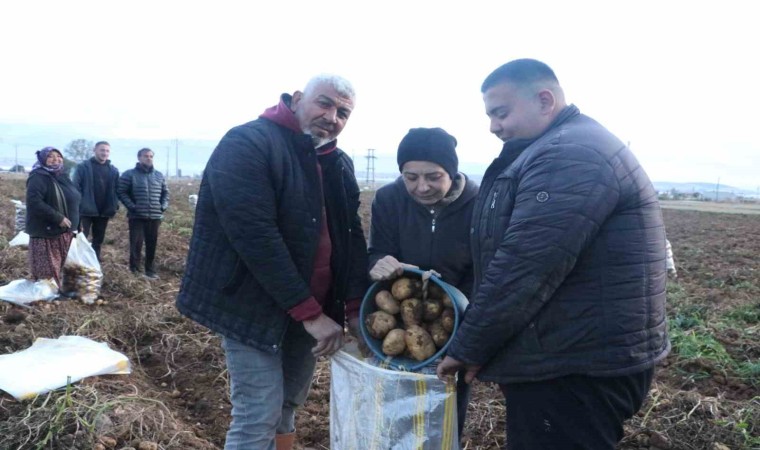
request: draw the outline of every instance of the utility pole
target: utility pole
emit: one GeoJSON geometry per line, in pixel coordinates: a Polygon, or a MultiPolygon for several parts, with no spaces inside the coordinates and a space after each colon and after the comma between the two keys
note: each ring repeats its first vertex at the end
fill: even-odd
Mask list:
{"type": "Polygon", "coordinates": [[[179,141],[175,137],[174,141],[175,145],[175,174],[178,179],[180,176],[180,171],[178,163],[178,147],[179,141]]]}
{"type": "Polygon", "coordinates": [[[375,159],[378,159],[374,155],[375,149],[367,149],[367,160],[366,184],[374,189],[375,179],[375,159]]]}
{"type": "Polygon", "coordinates": [[[16,144],[14,145],[15,149],[15,167],[18,168],[18,144],[16,144]]]}
{"type": "Polygon", "coordinates": [[[715,196],[715,201],[718,202],[719,200],[719,191],[720,181],[720,177],[718,177],[718,180],[716,185],[715,196]]]}
{"type": "Polygon", "coordinates": [[[170,159],[171,147],[169,146],[166,147],[167,151],[166,168],[165,176],[168,178],[170,174],[169,172],[170,166],[170,159]]]}

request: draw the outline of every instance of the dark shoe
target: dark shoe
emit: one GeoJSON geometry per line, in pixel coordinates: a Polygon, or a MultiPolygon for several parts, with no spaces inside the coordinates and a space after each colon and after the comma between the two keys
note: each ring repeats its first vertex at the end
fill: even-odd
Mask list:
{"type": "Polygon", "coordinates": [[[134,275],[136,275],[136,276],[140,274],[140,271],[138,269],[134,268],[130,268],[130,272],[134,275]]]}
{"type": "Polygon", "coordinates": [[[156,273],[152,272],[146,272],[144,276],[149,279],[154,280],[158,280],[159,278],[159,277],[156,273]]]}

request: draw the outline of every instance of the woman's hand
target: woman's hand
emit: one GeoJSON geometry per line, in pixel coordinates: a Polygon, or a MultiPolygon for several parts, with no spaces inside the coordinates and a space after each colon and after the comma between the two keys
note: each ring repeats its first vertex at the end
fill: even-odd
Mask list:
{"type": "Polygon", "coordinates": [[[370,271],[369,275],[372,280],[375,281],[387,280],[395,278],[403,274],[404,268],[419,268],[413,265],[399,262],[396,258],[390,255],[387,255],[376,262],[370,271]]]}
{"type": "Polygon", "coordinates": [[[60,223],[59,226],[63,228],[70,228],[72,224],[68,218],[64,217],[60,223]]]}

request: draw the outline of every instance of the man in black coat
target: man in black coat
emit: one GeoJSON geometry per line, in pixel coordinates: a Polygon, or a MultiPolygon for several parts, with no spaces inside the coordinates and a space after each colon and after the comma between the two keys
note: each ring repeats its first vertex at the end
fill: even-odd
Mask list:
{"type": "Polygon", "coordinates": [[[165,179],[162,173],[155,169],[153,162],[154,152],[148,148],[143,148],[137,153],[138,161],[134,169],[127,170],[121,175],[117,188],[117,196],[127,209],[130,245],[129,268],[133,274],[139,274],[143,241],[145,244],[145,277],[151,279],[158,279],[154,263],[159,229],[164,213],[168,207],[169,195],[165,179]]]}
{"type": "Polygon", "coordinates": [[[292,449],[295,434],[294,412],[306,399],[317,357],[330,355],[342,346],[346,301],[356,305],[368,287],[366,245],[358,214],[359,192],[351,159],[337,147],[336,139],[354,110],[355,94],[350,82],[330,74],[313,78],[302,91],[281,95],[279,104],[266,110],[257,120],[230,129],[220,142],[207,163],[199,191],[192,239],[177,304],[178,311],[221,335],[230,381],[233,420],[226,438],[226,448],[275,449],[292,449]]]}
{"type": "Polygon", "coordinates": [[[101,248],[109,220],[115,215],[118,209],[118,201],[116,191],[119,178],[119,170],[110,162],[110,144],[105,141],[100,141],[95,144],[93,157],[78,164],[72,175],[72,181],[82,196],[82,200],[80,204],[80,222],[84,236],[88,237],[92,229],[92,245],[99,261],[101,261],[101,248]]]}
{"type": "Polygon", "coordinates": [[[437,371],[442,380],[463,366],[468,377],[499,383],[507,401],[507,449],[614,449],[623,434],[622,423],[639,409],[649,389],[656,363],[667,355],[670,345],[667,338],[665,308],[666,259],[664,226],[655,190],[645,172],[626,145],[589,117],[583,116],[575,105],[567,105],[554,72],[545,63],[525,58],[505,64],[487,77],[481,88],[492,132],[504,142],[502,152],[486,171],[474,211],[471,231],[474,268],[474,291],[463,321],[437,371]]]}

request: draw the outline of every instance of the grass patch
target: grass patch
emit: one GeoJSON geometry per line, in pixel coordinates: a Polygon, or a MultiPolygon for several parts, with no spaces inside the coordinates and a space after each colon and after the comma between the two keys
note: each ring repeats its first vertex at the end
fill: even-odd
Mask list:
{"type": "Polygon", "coordinates": [[[667,302],[672,305],[678,305],[683,303],[688,297],[687,293],[683,286],[676,282],[668,282],[666,288],[667,302]]]}
{"type": "Polygon", "coordinates": [[[732,365],[733,360],[726,351],[723,345],[710,334],[706,333],[703,329],[689,329],[685,330],[674,326],[671,328],[670,337],[673,348],[678,354],[680,359],[694,360],[699,359],[712,361],[716,363],[721,367],[727,367],[732,365]]]}
{"type": "Polygon", "coordinates": [[[748,380],[754,384],[758,384],[758,380],[760,380],[760,361],[744,361],[746,362],[739,363],[737,369],[737,373],[743,378],[748,380]]]}
{"type": "Polygon", "coordinates": [[[669,328],[671,332],[680,330],[681,331],[690,330],[699,327],[704,326],[708,309],[705,306],[697,304],[684,304],[675,310],[673,318],[669,320],[669,328]]]}
{"type": "Polygon", "coordinates": [[[726,314],[725,317],[730,320],[742,322],[749,325],[754,325],[760,323],[760,304],[748,304],[746,305],[742,305],[733,309],[726,314]]]}
{"type": "Polygon", "coordinates": [[[760,424],[760,395],[747,402],[746,407],[740,409],[734,414],[735,420],[723,420],[717,421],[727,428],[739,433],[743,438],[743,449],[756,449],[760,448],[760,435],[758,435],[758,424],[760,424]]]}

